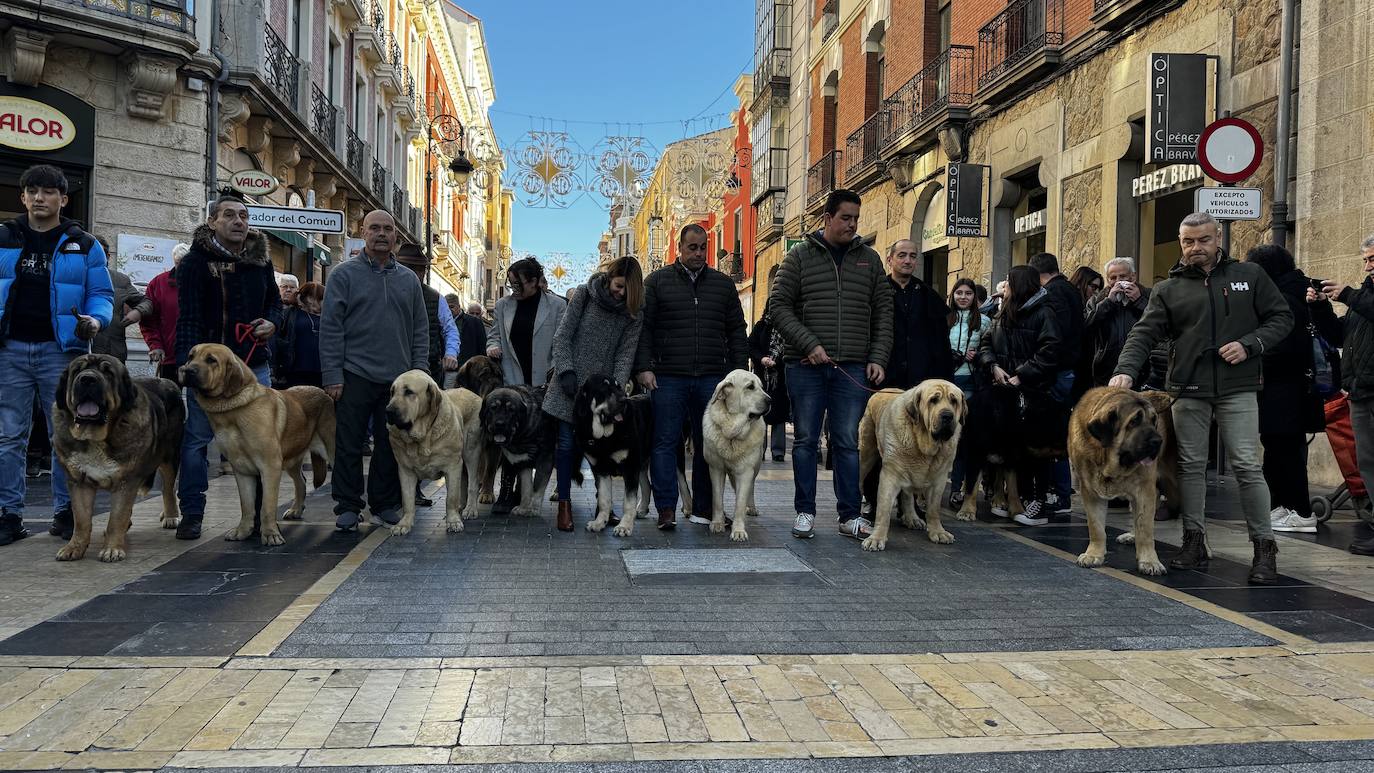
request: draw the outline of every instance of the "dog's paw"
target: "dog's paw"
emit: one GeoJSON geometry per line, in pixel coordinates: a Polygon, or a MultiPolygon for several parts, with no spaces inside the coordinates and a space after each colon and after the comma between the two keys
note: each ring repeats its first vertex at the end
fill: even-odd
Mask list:
{"type": "Polygon", "coordinates": [[[411,525],[403,521],[396,524],[391,527],[391,534],[399,536],[404,536],[411,532],[411,525]]]}
{"type": "Polygon", "coordinates": [[[952,533],[942,528],[934,530],[928,530],[927,535],[929,540],[934,543],[941,544],[950,544],[955,542],[955,537],[952,533]]]}
{"type": "Polygon", "coordinates": [[[524,507],[526,506],[516,506],[511,510],[511,514],[518,517],[537,517],[540,513],[540,507],[536,506],[524,507]]]}
{"type": "Polygon", "coordinates": [[[1138,559],[1137,572],[1143,575],[1150,576],[1161,576],[1167,573],[1166,567],[1156,558],[1151,559],[1138,559]]]}
{"type": "Polygon", "coordinates": [[[227,541],[240,541],[248,538],[252,535],[253,531],[251,527],[238,527],[226,533],[224,539],[227,541]]]}
{"type": "Polygon", "coordinates": [[[902,515],[901,520],[902,524],[907,528],[913,530],[925,530],[927,525],[924,519],[914,515],[902,515]]]}
{"type": "Polygon", "coordinates": [[[598,516],[598,517],[588,521],[584,526],[587,531],[596,533],[604,530],[608,522],[608,519],[598,516]]]}
{"type": "Polygon", "coordinates": [[[461,518],[467,520],[475,519],[479,517],[479,512],[477,508],[474,504],[470,503],[461,510],[461,518]]]}
{"type": "Polygon", "coordinates": [[[285,511],[282,517],[282,520],[291,521],[298,521],[303,520],[303,506],[300,511],[292,507],[285,511]]]}
{"type": "Polygon", "coordinates": [[[761,514],[757,507],[751,507],[746,508],[746,516],[751,517],[760,517],[761,514]]]}
{"type": "Polygon", "coordinates": [[[617,537],[630,537],[633,533],[633,525],[626,525],[627,521],[623,521],[620,525],[615,526],[612,531],[613,535],[617,537]]]}
{"type": "Polygon", "coordinates": [[[174,529],[178,527],[180,518],[177,516],[167,516],[165,513],[160,515],[161,527],[164,529],[174,529]]]}
{"type": "Polygon", "coordinates": [[[123,561],[127,555],[125,549],[112,546],[107,546],[100,551],[99,560],[106,563],[111,563],[123,561]]]}
{"type": "Polygon", "coordinates": [[[730,540],[734,542],[745,542],[749,540],[749,536],[746,530],[740,529],[732,529],[730,533],[730,540]]]}
{"type": "Polygon", "coordinates": [[[69,543],[59,550],[56,555],[56,560],[61,561],[75,561],[80,560],[84,557],[86,550],[85,546],[69,543]]]}
{"type": "Polygon", "coordinates": [[[261,544],[266,547],[272,547],[284,545],[285,541],[284,537],[279,530],[268,530],[264,529],[261,533],[261,544]]]}
{"type": "Polygon", "coordinates": [[[886,541],[875,536],[871,536],[862,541],[862,546],[863,550],[873,552],[881,551],[885,549],[886,541]]]}
{"type": "Polygon", "coordinates": [[[1117,537],[1116,540],[1118,544],[1135,544],[1135,536],[1133,532],[1125,532],[1117,537]]]}
{"type": "Polygon", "coordinates": [[[709,531],[714,534],[720,534],[725,532],[726,528],[726,525],[722,517],[722,519],[718,521],[713,519],[709,526],[709,531]]]}
{"type": "Polygon", "coordinates": [[[1102,566],[1105,560],[1105,556],[1086,552],[1079,555],[1076,560],[1076,564],[1081,567],[1088,568],[1093,568],[1102,566]]]}
{"type": "Polygon", "coordinates": [[[495,494],[491,491],[483,491],[479,493],[477,500],[479,504],[494,504],[496,499],[495,494]]]}
{"type": "Polygon", "coordinates": [[[461,533],[464,529],[464,525],[461,517],[445,517],[445,523],[446,531],[449,533],[461,533]]]}
{"type": "Polygon", "coordinates": [[[972,521],[976,520],[976,511],[970,511],[961,509],[955,513],[955,519],[962,521],[972,521]]]}

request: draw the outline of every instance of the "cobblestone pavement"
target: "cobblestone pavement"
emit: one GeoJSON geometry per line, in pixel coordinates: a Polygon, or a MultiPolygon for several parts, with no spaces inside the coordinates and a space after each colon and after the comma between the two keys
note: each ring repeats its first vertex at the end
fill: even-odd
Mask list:
{"type": "MultiPolygon", "coordinates": [[[[29,632],[60,624],[73,642],[117,617],[121,599],[166,594],[170,602],[140,601],[139,624],[177,622],[176,615],[219,620],[226,605],[252,613],[218,648],[158,647],[157,630],[106,656],[0,654],[0,769],[280,769],[316,766],[439,770],[475,764],[529,773],[756,771],[1263,771],[1267,773],[1374,770],[1374,647],[1358,622],[1367,602],[1354,577],[1363,562],[1319,541],[1284,540],[1285,555],[1301,554],[1299,575],[1320,566],[1347,573],[1351,581],[1320,587],[1290,576],[1272,593],[1247,594],[1234,578],[1244,568],[1219,556],[1207,576],[1173,575],[1162,584],[1113,569],[1083,570],[1064,559],[1082,537],[1082,525],[1013,532],[1000,523],[954,524],[955,545],[933,546],[919,533],[898,529],[884,554],[867,554],[826,526],[811,542],[789,537],[790,488],[786,469],[769,464],[749,542],[740,546],[681,521],[677,532],[661,533],[640,522],[635,538],[553,531],[551,506],[540,521],[486,514],[457,536],[443,533],[435,506],[407,538],[368,528],[344,542],[326,536],[329,517],[320,492],[286,552],[205,540],[185,546],[146,526],[135,548],[149,555],[145,565],[56,564],[54,540],[38,536],[5,550],[9,608],[21,613],[26,575],[70,592],[40,610],[61,610],[61,622],[32,625],[42,612],[10,616],[29,632]],[[1272,609],[1278,603],[1347,620],[1319,643],[1272,609]],[[200,564],[256,565],[242,590],[216,584],[200,564]],[[318,543],[334,554],[315,569],[299,566],[318,543]]],[[[212,482],[212,510],[236,510],[231,481],[212,482]]],[[[140,503],[135,523],[154,524],[157,503],[140,503]]],[[[591,514],[590,492],[578,492],[578,524],[591,514]]],[[[1212,529],[1226,545],[1230,526],[1222,519],[1212,529]]]]}

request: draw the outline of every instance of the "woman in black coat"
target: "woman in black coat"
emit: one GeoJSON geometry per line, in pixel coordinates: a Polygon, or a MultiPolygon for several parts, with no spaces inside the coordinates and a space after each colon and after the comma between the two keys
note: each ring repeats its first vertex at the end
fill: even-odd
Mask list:
{"type": "Polygon", "coordinates": [[[1313,328],[1334,346],[1340,343],[1341,327],[1329,301],[1312,291],[1310,281],[1296,266],[1292,254],[1278,245],[1263,245],[1248,251],[1246,261],[1262,266],[1287,301],[1294,318],[1294,328],[1280,343],[1265,350],[1263,357],[1263,387],[1258,397],[1260,439],[1264,451],[1263,472],[1270,491],[1272,528],[1276,531],[1316,533],[1318,521],[1310,515],[1306,434],[1324,431],[1323,397],[1314,390],[1312,378],[1314,363],[1311,332],[1313,328]]]}
{"type": "MultiPolygon", "coordinates": [[[[1055,383],[1062,344],[1055,315],[1040,284],[1038,271],[1028,266],[1013,266],[1009,273],[1006,297],[990,329],[981,339],[976,362],[991,379],[994,389],[1014,388],[1018,391],[1023,405],[1021,435],[1028,442],[1039,447],[1063,447],[1067,433],[1068,407],[1050,396],[1055,383]]],[[[1018,471],[1018,484],[1026,511],[1014,515],[1016,522],[1028,526],[1043,525],[1049,520],[1042,515],[1052,479],[1052,460],[1033,459],[1025,462],[1018,471]]]]}
{"type": "Polygon", "coordinates": [[[771,436],[765,450],[771,448],[772,461],[784,462],[786,446],[786,424],[790,418],[790,402],[787,392],[785,374],[782,359],[782,345],[780,337],[771,321],[770,308],[766,305],[762,317],[756,322],[748,339],[751,361],[754,372],[763,382],[765,390],[772,401],[770,409],[764,419],[771,436]]]}

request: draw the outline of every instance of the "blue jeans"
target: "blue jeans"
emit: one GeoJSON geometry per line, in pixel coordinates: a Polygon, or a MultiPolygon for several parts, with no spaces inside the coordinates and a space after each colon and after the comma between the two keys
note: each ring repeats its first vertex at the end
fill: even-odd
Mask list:
{"type": "MultiPolygon", "coordinates": [[[[24,514],[26,487],[25,471],[27,447],[33,420],[33,406],[36,393],[46,417],[49,437],[52,433],[52,416],[59,377],[76,355],[62,350],[57,342],[32,343],[10,340],[0,343],[0,507],[14,514],[24,514]]],[[[54,452],[52,460],[52,487],[54,512],[62,510],[70,505],[65,473],[54,452]]]]}
{"type": "Polygon", "coordinates": [[[816,366],[792,363],[787,365],[787,384],[791,401],[794,427],[793,462],[795,492],[794,508],[797,513],[816,514],[817,453],[823,413],[829,416],[830,449],[833,471],[833,485],[840,523],[860,515],[860,492],[858,446],[858,427],[870,395],[860,384],[866,384],[865,365],[856,363],[816,366]]]}
{"type": "MultiPolygon", "coordinates": [[[[208,472],[207,449],[214,435],[209,420],[188,388],[185,392],[187,407],[187,415],[178,474],[178,499],[182,515],[204,516],[206,503],[206,491],[208,487],[208,472]]],[[[253,370],[256,381],[265,386],[270,386],[270,367],[264,363],[253,370]]]]}
{"type": "Polygon", "coordinates": [[[572,478],[572,474],[575,465],[580,465],[581,459],[574,454],[575,440],[574,427],[572,423],[564,421],[559,421],[555,459],[556,489],[559,501],[566,501],[570,499],[572,478]]]}
{"type": "Polygon", "coordinates": [[[692,506],[694,514],[710,517],[712,510],[712,489],[709,469],[703,458],[702,423],[705,410],[721,378],[713,376],[657,376],[657,389],[651,392],[654,420],[654,434],[650,474],[656,509],[676,510],[678,500],[677,460],[681,454],[684,421],[691,421],[693,449],[692,470],[692,506]]]}

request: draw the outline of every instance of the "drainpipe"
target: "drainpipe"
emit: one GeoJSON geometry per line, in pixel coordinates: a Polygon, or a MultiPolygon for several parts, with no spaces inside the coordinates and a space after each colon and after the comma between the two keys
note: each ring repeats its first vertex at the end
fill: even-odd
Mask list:
{"type": "Polygon", "coordinates": [[[1290,161],[1289,140],[1291,133],[1291,119],[1292,82],[1294,58],[1294,0],[1282,0],[1277,129],[1277,135],[1274,164],[1274,184],[1275,188],[1271,212],[1272,218],[1272,243],[1282,247],[1287,247],[1287,236],[1288,207],[1287,194],[1290,161]]]}
{"type": "Polygon", "coordinates": [[[207,165],[206,180],[207,200],[213,200],[217,194],[218,158],[218,129],[220,106],[220,88],[229,78],[229,63],[219,50],[218,37],[220,18],[220,2],[214,1],[210,3],[211,8],[210,53],[219,61],[219,72],[210,85],[209,92],[207,125],[207,165]]]}

